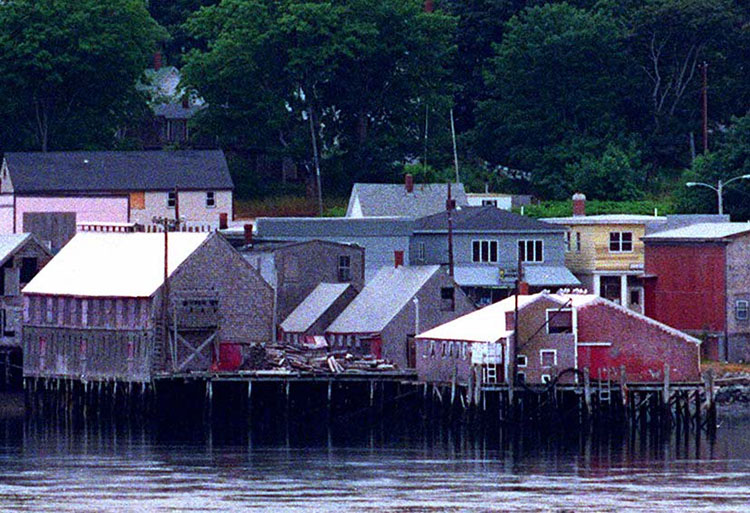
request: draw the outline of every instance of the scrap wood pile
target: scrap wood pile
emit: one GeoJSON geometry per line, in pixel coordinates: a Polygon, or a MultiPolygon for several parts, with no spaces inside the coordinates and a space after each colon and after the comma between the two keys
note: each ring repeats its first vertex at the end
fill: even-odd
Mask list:
{"type": "Polygon", "coordinates": [[[333,373],[367,371],[388,371],[396,369],[395,365],[384,360],[368,356],[353,355],[345,351],[339,351],[323,352],[290,345],[266,345],[256,344],[249,347],[243,362],[241,369],[246,370],[285,370],[326,373],[333,373]]]}

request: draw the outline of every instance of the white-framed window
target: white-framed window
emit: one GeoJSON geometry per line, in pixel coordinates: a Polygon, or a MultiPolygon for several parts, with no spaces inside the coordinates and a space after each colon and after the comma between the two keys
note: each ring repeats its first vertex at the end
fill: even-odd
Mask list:
{"type": "Polygon", "coordinates": [[[517,358],[517,367],[522,368],[523,368],[527,367],[528,361],[527,356],[522,354],[518,354],[516,358],[517,358]]]}
{"type": "Polygon", "coordinates": [[[542,374],[541,377],[541,383],[546,384],[552,383],[551,382],[552,380],[551,375],[547,374],[542,374]]]}
{"type": "Polygon", "coordinates": [[[426,250],[425,243],[423,242],[417,242],[416,247],[416,259],[417,263],[425,263],[426,259],[426,250]]]}
{"type": "Polygon", "coordinates": [[[572,310],[568,308],[566,309],[546,309],[546,316],[547,334],[572,333],[572,310]]]}
{"type": "Polygon", "coordinates": [[[540,365],[543,367],[551,367],[557,365],[557,350],[553,349],[541,349],[540,352],[540,365]]]}
{"type": "Polygon", "coordinates": [[[568,231],[565,235],[565,250],[566,252],[570,252],[572,250],[572,246],[571,242],[572,238],[572,233],[568,231]]]}
{"type": "Polygon", "coordinates": [[[543,262],[543,240],[518,240],[518,259],[523,262],[543,262]]]}
{"type": "Polygon", "coordinates": [[[167,193],[167,208],[175,208],[177,199],[176,194],[176,192],[172,191],[171,191],[167,193]]]}
{"type": "Polygon", "coordinates": [[[206,208],[215,208],[216,204],[215,199],[215,192],[213,191],[207,191],[206,194],[206,208]]]}
{"type": "Polygon", "coordinates": [[[633,236],[632,232],[610,232],[609,237],[609,251],[613,253],[632,252],[633,250],[633,236]]]}
{"type": "Polygon", "coordinates": [[[338,278],[339,282],[347,282],[351,281],[351,257],[348,255],[339,255],[338,262],[338,278]]]}
{"type": "Polygon", "coordinates": [[[498,261],[498,240],[474,240],[472,243],[472,261],[478,263],[494,263],[498,261]]]}
{"type": "Polygon", "coordinates": [[[581,233],[577,231],[576,233],[575,231],[576,239],[575,243],[576,245],[576,252],[580,252],[581,250],[581,233]]]}
{"type": "Polygon", "coordinates": [[[735,305],[735,316],[737,320],[748,320],[749,314],[749,302],[746,300],[736,300],[735,305]]]}
{"type": "Polygon", "coordinates": [[[481,202],[481,206],[488,206],[497,207],[497,200],[495,199],[483,199],[481,202]]]}

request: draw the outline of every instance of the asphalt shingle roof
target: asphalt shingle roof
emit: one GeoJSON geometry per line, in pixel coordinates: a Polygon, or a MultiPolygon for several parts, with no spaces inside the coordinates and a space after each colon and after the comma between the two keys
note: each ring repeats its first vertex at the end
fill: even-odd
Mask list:
{"type": "Polygon", "coordinates": [[[286,332],[304,332],[310,328],[335,302],[351,285],[347,283],[320,283],[289,315],[281,324],[281,328],[286,332]]]}
{"type": "MultiPolygon", "coordinates": [[[[354,183],[347,210],[347,217],[354,216],[355,202],[358,201],[362,216],[366,217],[381,216],[399,216],[416,218],[435,213],[445,209],[447,197],[447,184],[414,184],[412,193],[407,192],[404,184],[388,184],[354,183]]],[[[452,184],[451,196],[459,207],[468,204],[463,184],[452,184]]]]}
{"type": "Polygon", "coordinates": [[[658,232],[642,237],[643,241],[676,240],[692,240],[715,239],[721,239],[748,232],[750,232],[750,223],[730,222],[725,223],[700,223],[680,228],[658,232]]]}
{"type": "Polygon", "coordinates": [[[99,151],[6,153],[5,157],[15,193],[111,191],[162,191],[177,188],[184,190],[226,190],[234,188],[223,152],[219,150],[181,150],[177,151],[99,151]]]}
{"type": "MultiPolygon", "coordinates": [[[[543,232],[562,232],[567,230],[563,227],[554,225],[490,206],[483,207],[464,207],[452,211],[452,223],[454,232],[517,232],[521,231],[526,232],[530,231],[543,232]]],[[[415,220],[415,232],[447,232],[448,222],[448,214],[446,210],[441,212],[415,220]]]]}

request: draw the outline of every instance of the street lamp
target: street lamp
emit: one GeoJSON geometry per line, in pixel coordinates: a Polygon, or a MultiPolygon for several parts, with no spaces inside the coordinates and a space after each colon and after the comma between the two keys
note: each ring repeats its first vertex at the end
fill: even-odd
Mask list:
{"type": "Polygon", "coordinates": [[[723,216],[723,188],[728,184],[734,181],[742,179],[746,179],[750,178],[750,174],[743,175],[737,176],[726,181],[718,180],[717,187],[706,183],[698,182],[687,182],[685,185],[688,187],[701,186],[709,188],[717,193],[718,201],[718,214],[723,216]]]}

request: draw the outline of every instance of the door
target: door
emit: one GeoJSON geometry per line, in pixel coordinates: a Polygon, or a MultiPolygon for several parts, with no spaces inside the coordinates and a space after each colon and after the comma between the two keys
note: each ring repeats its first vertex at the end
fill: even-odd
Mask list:
{"type": "Polygon", "coordinates": [[[373,337],[369,339],[370,341],[370,350],[373,357],[377,359],[382,359],[382,340],[379,335],[373,337]]]}
{"type": "Polygon", "coordinates": [[[416,343],[415,339],[413,335],[407,335],[407,345],[406,343],[407,351],[407,368],[416,368],[416,343]]]}

